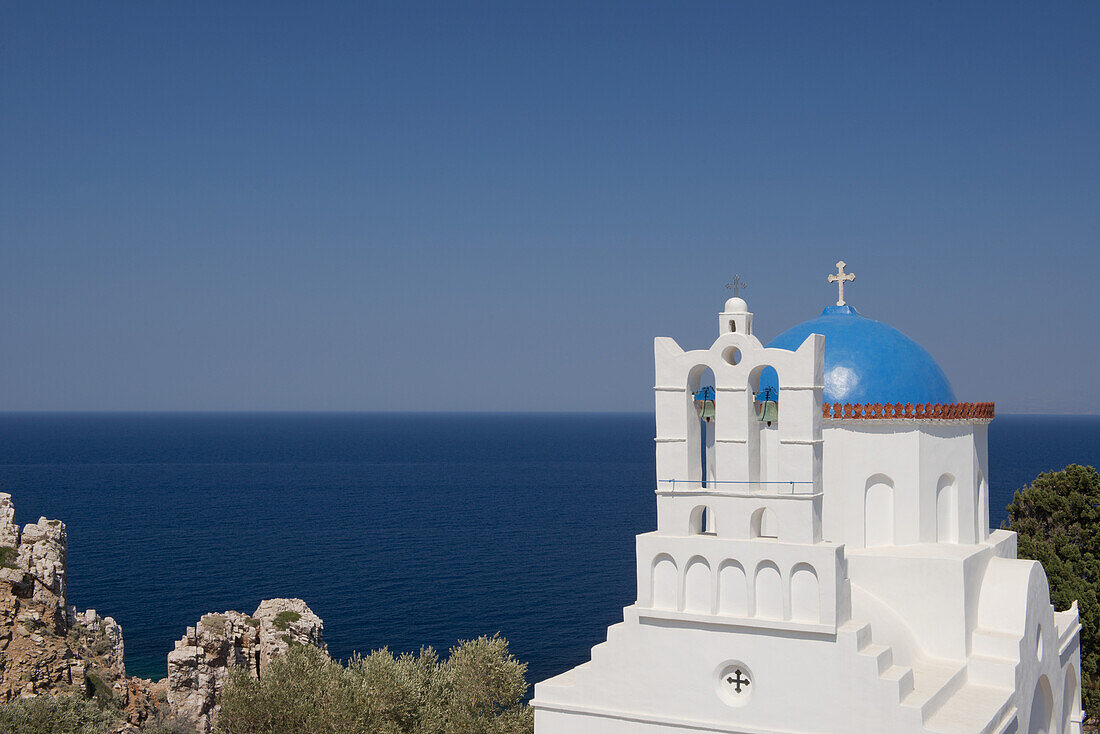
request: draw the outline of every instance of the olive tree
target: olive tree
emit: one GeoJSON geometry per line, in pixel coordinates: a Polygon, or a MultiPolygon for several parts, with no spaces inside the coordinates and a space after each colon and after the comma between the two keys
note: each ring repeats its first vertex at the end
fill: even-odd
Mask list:
{"type": "Polygon", "coordinates": [[[1019,556],[1040,561],[1044,566],[1050,586],[1051,600],[1056,609],[1065,609],[1077,600],[1081,624],[1081,679],[1084,708],[1092,718],[1100,712],[1100,678],[1097,673],[1100,662],[1100,604],[1097,599],[1100,586],[1100,475],[1094,467],[1072,464],[1062,470],[1042,473],[1030,485],[1018,490],[1008,508],[1007,527],[1018,534],[1019,556]]]}
{"type": "Polygon", "coordinates": [[[220,700],[217,731],[223,734],[449,734],[459,731],[469,734],[530,734],[533,730],[533,714],[523,700],[527,687],[525,679],[526,666],[510,655],[506,641],[498,635],[458,643],[443,662],[432,648],[423,648],[418,655],[405,654],[396,656],[384,648],[365,656],[355,655],[345,666],[312,647],[296,645],[268,668],[261,680],[253,678],[243,669],[234,670],[220,700]]]}
{"type": "Polygon", "coordinates": [[[31,698],[19,699],[0,705],[0,734],[107,734],[110,727],[118,721],[117,711],[102,707],[94,700],[88,700],[76,695],[61,695],[55,696],[43,695],[31,698]]]}

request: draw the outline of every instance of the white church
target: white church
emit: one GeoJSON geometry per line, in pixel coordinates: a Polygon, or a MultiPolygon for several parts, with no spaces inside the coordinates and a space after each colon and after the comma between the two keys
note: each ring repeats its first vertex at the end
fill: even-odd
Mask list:
{"type": "Polygon", "coordinates": [[[991,403],[958,403],[948,380],[929,353],[898,330],[862,315],[844,302],[844,283],[855,278],[841,264],[829,279],[840,287],[838,304],[764,345],[753,335],[753,315],[735,291],[718,318],[718,339],[707,349],[685,351],[671,338],[655,339],[657,528],[636,538],[637,599],[592,651],[590,661],[534,686],[535,734],[808,734],[812,733],[1079,734],[1082,728],[1078,608],[1054,611],[1044,570],[1038,562],[1018,559],[1015,533],[989,529],[987,430],[994,411],[991,403]]]}

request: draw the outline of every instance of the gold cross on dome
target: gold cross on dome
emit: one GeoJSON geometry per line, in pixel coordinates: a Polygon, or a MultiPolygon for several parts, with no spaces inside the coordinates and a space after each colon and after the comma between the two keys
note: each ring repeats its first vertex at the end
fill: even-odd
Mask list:
{"type": "Polygon", "coordinates": [[[830,274],[826,281],[832,283],[837,283],[839,291],[837,306],[845,306],[844,291],[845,281],[854,281],[856,276],[852,273],[845,273],[844,270],[847,264],[843,261],[837,261],[838,274],[830,274]]]}

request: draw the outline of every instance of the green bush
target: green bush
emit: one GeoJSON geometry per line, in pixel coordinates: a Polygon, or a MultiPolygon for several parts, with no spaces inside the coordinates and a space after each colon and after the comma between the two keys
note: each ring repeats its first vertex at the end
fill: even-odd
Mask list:
{"type": "Polygon", "coordinates": [[[112,650],[113,646],[111,640],[105,636],[101,636],[95,640],[90,649],[92,653],[97,656],[101,656],[106,654],[112,650]]]}
{"type": "Polygon", "coordinates": [[[118,718],[113,710],[102,708],[94,702],[75,696],[41,696],[33,698],[16,700],[0,705],[0,734],[106,734],[118,718]]]}
{"type": "Polygon", "coordinates": [[[103,706],[107,706],[114,705],[114,691],[105,681],[101,671],[90,670],[85,673],[86,680],[90,687],[90,691],[93,698],[103,706]]]}
{"type": "Polygon", "coordinates": [[[295,611],[288,610],[278,613],[272,622],[278,631],[286,631],[291,623],[299,621],[301,618],[301,614],[295,611]]]}
{"type": "Polygon", "coordinates": [[[18,552],[15,547],[7,546],[0,546],[0,568],[16,568],[17,566],[15,562],[18,556],[18,552]]]}
{"type": "Polygon", "coordinates": [[[1083,704],[1091,719],[1100,712],[1100,650],[1096,645],[1100,639],[1100,499],[1100,474],[1091,466],[1070,465],[1061,471],[1041,473],[1030,485],[1016,492],[1008,510],[1007,527],[1018,534],[1018,556],[1042,562],[1048,579],[1052,602],[1057,610],[1064,610],[1077,600],[1081,624],[1081,677],[1083,704]]]}
{"type": "Polygon", "coordinates": [[[458,643],[443,663],[432,648],[423,648],[419,654],[395,656],[385,649],[363,656],[355,655],[345,667],[311,646],[293,646],[285,656],[274,661],[261,680],[254,679],[243,669],[234,670],[220,700],[221,708],[217,721],[218,734],[315,734],[322,731],[361,734],[530,734],[533,730],[533,713],[524,703],[526,666],[509,654],[506,641],[498,635],[458,643]]]}
{"type": "Polygon", "coordinates": [[[192,720],[174,717],[169,714],[163,714],[155,717],[143,725],[140,730],[142,734],[195,734],[197,727],[196,723],[192,720]]]}
{"type": "Polygon", "coordinates": [[[210,614],[208,615],[204,615],[200,620],[200,625],[204,627],[215,631],[219,631],[223,629],[225,625],[227,617],[223,614],[210,614]]]}
{"type": "Polygon", "coordinates": [[[525,679],[526,667],[509,654],[507,642],[498,635],[470,641],[462,641],[450,650],[448,659],[438,669],[433,688],[435,700],[441,714],[428,731],[437,734],[464,732],[471,734],[508,734],[533,731],[533,711],[522,702],[528,686],[525,679]]]}

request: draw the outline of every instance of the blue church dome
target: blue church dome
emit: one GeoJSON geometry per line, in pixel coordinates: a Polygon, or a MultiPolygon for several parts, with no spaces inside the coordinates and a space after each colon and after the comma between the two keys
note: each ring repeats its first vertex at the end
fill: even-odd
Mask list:
{"type": "MultiPolygon", "coordinates": [[[[829,306],[816,318],[800,324],[780,334],[766,346],[795,351],[812,332],[824,335],[824,403],[940,403],[947,404],[956,402],[955,394],[944,372],[929,353],[917,343],[898,330],[881,322],[863,316],[850,306],[829,306]]],[[[760,388],[776,387],[777,375],[770,367],[761,377],[760,388]]]]}

